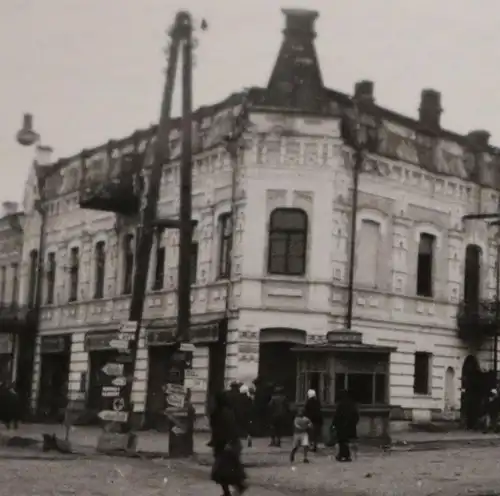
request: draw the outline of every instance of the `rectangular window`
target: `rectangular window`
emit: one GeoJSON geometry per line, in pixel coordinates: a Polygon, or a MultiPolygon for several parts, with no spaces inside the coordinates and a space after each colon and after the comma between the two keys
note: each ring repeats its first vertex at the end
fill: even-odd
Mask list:
{"type": "Polygon", "coordinates": [[[79,275],[79,247],[72,247],[70,253],[69,279],[69,302],[77,301],[78,297],[79,275]]]}
{"type": "Polygon", "coordinates": [[[95,246],[95,257],[94,264],[95,262],[94,287],[94,299],[102,299],[104,296],[105,272],[106,258],[106,247],[104,241],[98,241],[95,246]]]}
{"type": "Polygon", "coordinates": [[[166,252],[165,247],[157,245],[155,256],[155,267],[153,285],[152,290],[159,290],[163,289],[164,285],[165,270],[166,252]]]}
{"type": "Polygon", "coordinates": [[[297,388],[297,400],[300,402],[305,402],[307,398],[307,392],[310,388],[316,391],[322,404],[331,404],[331,385],[330,376],[327,369],[327,361],[321,357],[302,361],[299,362],[297,388]]]}
{"type": "Polygon", "coordinates": [[[433,296],[433,263],[435,242],[435,238],[433,235],[426,233],[421,233],[418,250],[417,267],[417,286],[416,291],[418,296],[431,297],[433,296]]]}
{"type": "Polygon", "coordinates": [[[192,285],[196,284],[197,280],[198,257],[198,254],[199,246],[197,241],[193,241],[191,244],[191,248],[190,253],[191,253],[190,260],[191,264],[190,271],[190,275],[191,283],[192,285]]]}
{"type": "Polygon", "coordinates": [[[133,279],[134,259],[135,248],[134,244],[135,242],[135,238],[133,234],[130,234],[125,237],[124,241],[123,252],[123,279],[122,294],[125,295],[131,294],[132,290],[133,279]]]}
{"type": "Polygon", "coordinates": [[[47,283],[46,304],[53,304],[54,302],[55,285],[56,269],[56,262],[55,253],[49,253],[47,257],[47,270],[46,275],[47,283]]]}
{"type": "Polygon", "coordinates": [[[29,270],[28,305],[31,309],[35,305],[36,289],[37,282],[38,260],[38,251],[33,249],[30,253],[29,270]]]}
{"type": "Polygon", "coordinates": [[[431,369],[431,354],[424,352],[415,352],[414,373],[414,385],[413,389],[415,394],[425,395],[429,395],[431,391],[430,377],[431,369]]]}
{"type": "Polygon", "coordinates": [[[11,300],[13,304],[17,304],[18,300],[19,282],[19,266],[16,262],[11,265],[12,275],[12,291],[11,300]]]}
{"type": "Polygon", "coordinates": [[[374,288],[377,286],[377,280],[379,261],[379,253],[381,238],[381,233],[380,224],[368,219],[362,219],[360,228],[357,239],[355,267],[355,283],[363,287],[374,288]]]}
{"type": "Polygon", "coordinates": [[[0,270],[0,302],[2,305],[5,303],[6,295],[5,295],[7,279],[7,268],[6,266],[2,266],[0,270]]]}
{"type": "Polygon", "coordinates": [[[219,268],[218,279],[226,279],[230,277],[231,252],[232,244],[232,221],[230,213],[225,213],[219,217],[219,268]]]}
{"type": "Polygon", "coordinates": [[[349,391],[353,398],[356,402],[363,405],[380,404],[387,404],[387,374],[374,371],[372,372],[335,373],[335,391],[337,395],[339,391],[345,390],[349,391]]]}

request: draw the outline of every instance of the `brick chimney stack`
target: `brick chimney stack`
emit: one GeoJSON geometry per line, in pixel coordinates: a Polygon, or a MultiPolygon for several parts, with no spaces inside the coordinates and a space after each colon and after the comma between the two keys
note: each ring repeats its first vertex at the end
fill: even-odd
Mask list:
{"type": "Polygon", "coordinates": [[[354,99],[362,104],[372,104],[375,102],[374,95],[374,82],[370,80],[363,80],[355,83],[354,92],[354,99]]]}
{"type": "Polygon", "coordinates": [[[329,111],[330,103],[324,87],[314,44],[316,35],[315,28],[315,22],[319,15],[317,11],[302,9],[282,9],[285,19],[285,26],[283,30],[283,39],[274,68],[268,83],[266,101],[271,106],[317,113],[322,113],[329,111]]]}
{"type": "Polygon", "coordinates": [[[436,130],[440,129],[440,118],[443,110],[441,104],[441,93],[433,89],[423,89],[421,93],[421,99],[419,111],[419,119],[421,126],[429,130],[436,130]]]}
{"type": "Polygon", "coordinates": [[[472,130],[467,135],[467,140],[471,149],[475,151],[482,151],[486,150],[489,146],[490,133],[485,130],[472,130]]]}

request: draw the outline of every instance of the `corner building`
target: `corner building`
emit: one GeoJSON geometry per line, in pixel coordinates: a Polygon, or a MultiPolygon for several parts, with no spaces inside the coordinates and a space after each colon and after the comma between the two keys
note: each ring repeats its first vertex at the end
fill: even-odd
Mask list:
{"type": "MultiPolygon", "coordinates": [[[[467,137],[440,128],[440,93],[424,89],[416,120],[381,107],[375,102],[373,82],[358,82],[352,96],[325,87],[314,48],[316,12],[286,9],[284,36],[267,88],[252,88],[248,95],[234,94],[216,105],[201,108],[194,113],[193,219],[197,222],[192,250],[193,275],[191,336],[196,346],[193,366],[197,377],[193,396],[199,416],[203,416],[209,394],[233,380],[251,381],[257,377],[283,385],[289,397],[301,403],[309,386],[317,389],[326,406],[333,404],[337,388],[349,386],[367,409],[389,404],[394,418],[404,421],[428,419],[458,411],[463,366],[491,368],[493,352],[489,333],[481,339],[468,339],[488,316],[488,303],[494,296],[495,232],[481,221],[462,223],[463,214],[495,211],[498,205],[499,167],[485,131],[473,131],[467,137]],[[352,330],[361,339],[350,345],[342,334],[348,297],[349,250],[351,233],[354,154],[352,135],[357,126],[363,130],[363,166],[359,178],[352,330]],[[231,158],[223,143],[248,97],[248,124],[237,159],[231,158]],[[369,353],[385,354],[387,363],[365,366],[364,357],[369,353]],[[469,311],[463,300],[475,301],[486,313],[469,311]],[[332,366],[321,358],[331,352],[338,358],[332,366]]],[[[37,410],[43,395],[44,370],[51,369],[67,375],[59,389],[91,416],[100,409],[100,369],[113,352],[109,343],[129,314],[140,184],[148,175],[153,127],[53,163],[47,155],[39,158],[28,186],[23,266],[43,237],[45,272],[39,335],[37,339],[32,405],[37,410]],[[45,208],[45,228],[40,236],[40,215],[32,206],[39,197],[45,208]]],[[[151,261],[143,336],[140,341],[133,397],[135,411],[152,426],[162,422],[164,405],[163,387],[169,370],[162,351],[172,342],[176,316],[177,231],[158,232],[151,261]]],[[[172,161],[165,165],[161,185],[160,216],[176,216],[179,206],[180,122],[170,135],[172,161]]],[[[21,294],[26,296],[30,283],[26,269],[21,282],[21,294]]]]}

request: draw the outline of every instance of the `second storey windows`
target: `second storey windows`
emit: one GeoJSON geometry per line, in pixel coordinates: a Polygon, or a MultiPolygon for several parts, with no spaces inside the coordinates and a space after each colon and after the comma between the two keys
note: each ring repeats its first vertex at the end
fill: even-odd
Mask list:
{"type": "Polygon", "coordinates": [[[105,270],[106,257],[105,241],[100,241],[96,243],[95,248],[94,261],[95,265],[94,280],[94,299],[100,299],[104,297],[105,270]]]}
{"type": "Polygon", "coordinates": [[[300,276],[305,274],[306,268],[308,221],[307,215],[303,210],[292,208],[277,208],[271,213],[269,227],[268,264],[268,270],[269,274],[283,275],[291,275],[300,276]]]}
{"type": "Polygon", "coordinates": [[[47,255],[46,284],[46,304],[54,304],[55,283],[56,273],[56,256],[54,252],[52,252],[47,255]]]}
{"type": "Polygon", "coordinates": [[[129,234],[124,237],[123,243],[123,271],[122,290],[122,294],[125,295],[131,294],[132,290],[133,276],[134,263],[135,243],[135,238],[133,234],[129,234]]]}
{"type": "Polygon", "coordinates": [[[78,298],[79,272],[79,247],[73,247],[70,251],[69,276],[69,301],[72,302],[76,301],[78,298]]]}
{"type": "Polygon", "coordinates": [[[433,284],[434,262],[436,239],[434,235],[427,233],[421,233],[419,240],[417,262],[417,269],[416,292],[418,296],[429,297],[433,297],[433,284]]]}

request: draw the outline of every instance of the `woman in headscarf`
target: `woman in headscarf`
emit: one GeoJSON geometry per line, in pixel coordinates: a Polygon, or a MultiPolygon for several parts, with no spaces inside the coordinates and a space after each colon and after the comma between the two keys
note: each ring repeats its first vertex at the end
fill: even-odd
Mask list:
{"type": "Polygon", "coordinates": [[[310,439],[312,451],[316,453],[318,443],[321,437],[323,418],[322,419],[321,405],[320,401],[317,397],[316,390],[310,389],[307,393],[307,400],[304,407],[304,412],[306,417],[310,419],[313,426],[310,439]]]}
{"type": "Polygon", "coordinates": [[[238,426],[226,392],[222,391],[215,395],[214,408],[210,418],[210,422],[212,434],[211,444],[213,448],[214,458],[214,464],[212,470],[212,480],[223,488],[223,496],[231,496],[230,486],[235,487],[240,495],[246,490],[246,475],[240,458],[241,454],[241,446],[238,426]]]}

